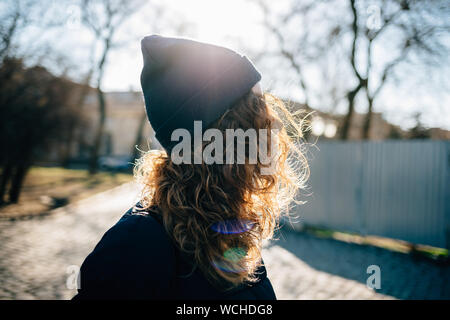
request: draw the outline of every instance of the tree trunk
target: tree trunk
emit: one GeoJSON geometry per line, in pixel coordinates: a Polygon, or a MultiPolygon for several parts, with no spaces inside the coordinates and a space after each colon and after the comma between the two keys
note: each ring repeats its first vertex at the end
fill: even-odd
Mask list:
{"type": "Polygon", "coordinates": [[[19,200],[20,195],[22,188],[23,182],[28,171],[29,167],[29,165],[23,164],[19,164],[16,168],[13,176],[11,182],[11,186],[9,192],[9,199],[11,203],[17,203],[19,200]]]}
{"type": "Polygon", "coordinates": [[[356,52],[358,35],[359,31],[358,24],[358,16],[356,4],[356,0],[350,0],[350,5],[353,17],[352,26],[353,37],[351,54],[350,59],[351,65],[354,73],[358,80],[358,86],[351,91],[347,93],[348,105],[348,110],[347,114],[344,119],[341,129],[340,136],[342,140],[347,140],[349,136],[349,133],[354,112],[354,106],[355,98],[361,88],[364,87],[367,82],[363,78],[358,71],[356,64],[356,52]]]}
{"type": "MultiPolygon", "coordinates": [[[[78,144],[79,147],[84,145],[84,132],[85,132],[84,128],[80,128],[85,124],[79,122],[77,123],[73,123],[73,127],[69,130],[69,134],[66,146],[66,152],[67,152],[64,156],[62,165],[65,167],[68,166],[71,156],[70,152],[74,143],[78,144]]],[[[87,74],[83,82],[76,106],[79,108],[79,111],[82,115],[85,100],[89,92],[91,77],[92,79],[93,70],[91,69],[87,74]]],[[[80,150],[77,152],[80,154],[80,150]]]]}
{"type": "Polygon", "coordinates": [[[5,202],[5,198],[6,190],[7,186],[12,174],[12,166],[10,163],[6,163],[3,168],[2,174],[0,180],[0,204],[6,203],[5,202]]]}
{"type": "Polygon", "coordinates": [[[61,166],[67,168],[69,165],[71,156],[71,152],[74,138],[74,133],[76,125],[74,120],[72,120],[69,125],[68,131],[67,134],[67,138],[65,142],[63,143],[62,147],[63,149],[61,159],[61,166]]]}
{"type": "Polygon", "coordinates": [[[92,148],[89,166],[89,174],[95,174],[98,170],[98,161],[101,145],[103,138],[104,128],[106,116],[106,105],[105,101],[104,94],[100,88],[97,88],[99,105],[99,122],[97,130],[94,139],[94,144],[92,148]]]}
{"type": "Polygon", "coordinates": [[[372,98],[368,98],[368,111],[365,117],[365,119],[363,129],[363,135],[362,133],[363,139],[368,140],[370,139],[370,131],[371,123],[373,112],[373,100],[372,98]]]}
{"type": "Polygon", "coordinates": [[[349,92],[347,96],[348,102],[348,111],[343,121],[343,123],[341,129],[340,136],[342,140],[347,140],[349,136],[349,133],[353,116],[354,112],[354,106],[355,98],[362,86],[361,82],[355,89],[349,92]]]}
{"type": "Polygon", "coordinates": [[[140,120],[137,131],[134,146],[133,144],[132,154],[132,158],[131,160],[133,164],[135,160],[139,158],[139,151],[137,148],[142,144],[143,136],[143,132],[147,119],[145,113],[143,113],[140,118],[140,120]]]}
{"type": "Polygon", "coordinates": [[[102,57],[99,63],[98,68],[97,88],[97,92],[99,111],[99,122],[96,134],[94,138],[94,144],[92,148],[89,166],[89,174],[95,174],[98,170],[98,161],[99,153],[103,136],[105,120],[106,118],[106,103],[103,91],[102,92],[101,85],[106,60],[110,47],[110,38],[105,39],[105,46],[102,57]]]}

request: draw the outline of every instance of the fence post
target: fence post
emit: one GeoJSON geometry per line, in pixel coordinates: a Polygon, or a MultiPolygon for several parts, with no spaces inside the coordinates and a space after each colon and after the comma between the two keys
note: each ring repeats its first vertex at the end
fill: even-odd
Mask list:
{"type": "Polygon", "coordinates": [[[355,164],[357,168],[357,178],[355,192],[356,207],[358,220],[357,223],[356,230],[358,230],[360,234],[365,235],[366,232],[364,224],[365,216],[364,208],[363,204],[364,184],[363,170],[366,159],[364,144],[363,142],[356,143],[356,155],[355,164]]]}

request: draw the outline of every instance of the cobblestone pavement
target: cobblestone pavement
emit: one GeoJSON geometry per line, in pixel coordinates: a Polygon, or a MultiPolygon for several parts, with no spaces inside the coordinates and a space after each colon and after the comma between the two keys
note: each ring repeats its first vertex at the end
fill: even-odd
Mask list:
{"type": "Polygon", "coordinates": [[[440,264],[424,258],[414,258],[409,255],[371,246],[366,246],[329,239],[318,238],[308,234],[282,229],[277,236],[278,240],[265,250],[264,260],[267,265],[268,273],[280,299],[450,299],[450,266],[440,264]],[[366,269],[373,264],[380,268],[380,289],[371,289],[366,286],[367,279],[371,276],[373,271],[368,274],[366,269]]]}
{"type": "MultiPolygon", "coordinates": [[[[271,243],[264,250],[263,255],[273,286],[279,299],[390,299],[394,298],[407,299],[450,298],[450,274],[448,266],[441,266],[425,260],[414,260],[409,256],[377,248],[355,245],[328,239],[321,239],[302,233],[281,229],[279,236],[279,240],[271,243]],[[367,267],[374,264],[381,268],[381,290],[368,289],[365,284],[369,276],[366,272],[367,267]]],[[[72,205],[58,209],[52,215],[28,220],[10,221],[0,221],[0,299],[70,299],[76,291],[67,289],[66,282],[69,275],[67,268],[72,265],[79,266],[107,229],[113,225],[136,200],[138,193],[135,184],[126,184],[72,205]]]]}

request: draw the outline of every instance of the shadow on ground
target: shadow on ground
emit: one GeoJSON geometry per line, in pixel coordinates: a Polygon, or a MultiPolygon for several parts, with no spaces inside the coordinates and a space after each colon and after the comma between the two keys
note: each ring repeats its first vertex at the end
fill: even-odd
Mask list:
{"type": "Polygon", "coordinates": [[[450,299],[450,266],[424,258],[396,252],[377,247],[344,242],[327,238],[319,238],[308,233],[294,231],[284,227],[275,235],[279,240],[272,243],[287,250],[314,269],[365,284],[370,274],[367,273],[367,266],[376,265],[381,268],[381,288],[375,292],[401,299],[450,299]]]}

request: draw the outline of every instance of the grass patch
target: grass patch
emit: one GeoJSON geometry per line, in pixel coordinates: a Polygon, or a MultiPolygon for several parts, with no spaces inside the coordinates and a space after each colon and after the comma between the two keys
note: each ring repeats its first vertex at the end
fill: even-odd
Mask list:
{"type": "Polygon", "coordinates": [[[400,240],[375,236],[365,236],[355,233],[338,231],[324,228],[309,226],[304,226],[303,230],[308,233],[312,234],[317,237],[324,238],[331,238],[340,241],[362,245],[368,245],[383,248],[389,250],[426,258],[436,261],[440,261],[449,262],[449,250],[425,245],[415,244],[400,240]]]}
{"type": "Polygon", "coordinates": [[[0,207],[0,218],[4,218],[13,219],[36,216],[47,214],[53,208],[80,200],[88,197],[100,192],[105,191],[121,184],[133,181],[132,174],[126,173],[120,173],[100,172],[94,175],[89,175],[88,170],[71,169],[67,169],[59,167],[32,167],[26,176],[18,204],[8,204],[0,207]]]}

